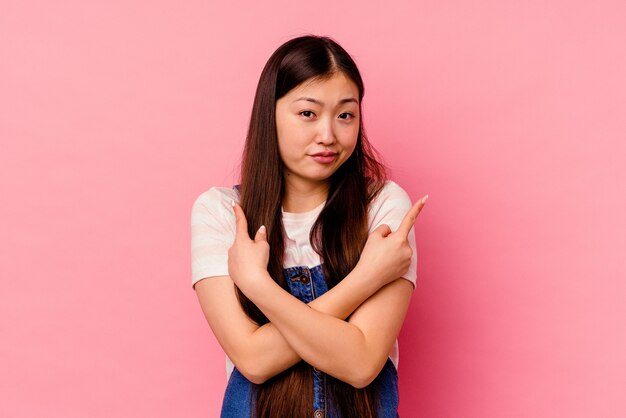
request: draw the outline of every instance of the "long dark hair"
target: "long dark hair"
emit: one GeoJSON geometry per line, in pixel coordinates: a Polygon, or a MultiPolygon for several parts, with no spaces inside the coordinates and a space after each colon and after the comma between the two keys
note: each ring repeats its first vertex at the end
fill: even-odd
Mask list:
{"type": "MultiPolygon", "coordinates": [[[[284,191],[283,164],[279,155],[275,115],[276,101],[301,83],[310,79],[326,79],[341,72],[358,86],[360,125],[356,146],[352,154],[329,179],[329,190],[325,205],[311,230],[310,237],[313,248],[320,255],[329,289],[336,285],[356,266],[368,235],[368,206],[382,188],[386,179],[385,169],[365,135],[361,106],[364,90],[362,79],[354,60],[339,44],[329,37],[308,35],[288,40],[274,52],[263,69],[257,88],[242,159],[241,173],[240,200],[248,221],[249,234],[252,238],[260,226],[265,224],[270,248],[268,272],[275,281],[288,291],[288,287],[283,274],[284,232],[281,213],[281,207],[284,191]]],[[[252,411],[257,418],[289,418],[311,416],[313,400],[312,366],[302,361],[287,370],[259,385],[255,385],[256,406],[252,411]]],[[[356,418],[377,417],[377,396],[375,384],[359,389],[327,375],[327,398],[331,406],[344,418],[356,418]]],[[[238,299],[246,314],[259,325],[269,322],[264,314],[237,288],[238,299]]]]}

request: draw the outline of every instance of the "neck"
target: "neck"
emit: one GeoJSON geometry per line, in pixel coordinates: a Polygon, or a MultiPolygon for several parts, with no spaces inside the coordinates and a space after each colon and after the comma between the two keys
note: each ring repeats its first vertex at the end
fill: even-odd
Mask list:
{"type": "Polygon", "coordinates": [[[282,202],[283,210],[286,212],[298,213],[310,211],[318,206],[327,199],[329,186],[327,181],[314,183],[308,182],[301,182],[289,177],[285,177],[285,194],[282,202]]]}

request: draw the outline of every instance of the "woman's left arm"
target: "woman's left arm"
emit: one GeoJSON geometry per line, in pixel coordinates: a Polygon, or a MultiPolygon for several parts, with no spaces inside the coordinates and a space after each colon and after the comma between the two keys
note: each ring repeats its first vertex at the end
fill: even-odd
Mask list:
{"type": "MultiPolygon", "coordinates": [[[[347,321],[315,310],[281,288],[270,276],[266,268],[269,255],[269,248],[263,227],[259,230],[253,241],[248,237],[246,218],[238,204],[234,204],[237,230],[235,240],[229,251],[229,273],[239,288],[267,317],[280,332],[292,348],[304,361],[329,374],[356,387],[365,387],[377,376],[384,364],[403,323],[413,289],[413,283],[400,277],[382,287],[355,310],[347,321]]],[[[393,254],[409,244],[404,242],[422,206],[416,204],[406,215],[397,231],[384,237],[380,253],[393,254]]],[[[375,270],[378,263],[364,263],[365,268],[375,270]]]]}

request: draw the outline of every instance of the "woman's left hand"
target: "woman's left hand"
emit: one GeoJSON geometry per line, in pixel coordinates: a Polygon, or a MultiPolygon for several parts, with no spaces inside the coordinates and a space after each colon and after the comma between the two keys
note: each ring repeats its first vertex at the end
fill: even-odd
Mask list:
{"type": "Polygon", "coordinates": [[[253,285],[256,277],[257,282],[262,278],[264,274],[267,275],[267,267],[269,259],[269,244],[267,241],[265,226],[261,226],[255,236],[254,240],[250,239],[248,232],[248,227],[245,215],[238,203],[233,202],[233,208],[235,213],[236,225],[236,233],[234,241],[228,252],[228,268],[230,277],[240,289],[245,293],[249,286],[253,285]]]}

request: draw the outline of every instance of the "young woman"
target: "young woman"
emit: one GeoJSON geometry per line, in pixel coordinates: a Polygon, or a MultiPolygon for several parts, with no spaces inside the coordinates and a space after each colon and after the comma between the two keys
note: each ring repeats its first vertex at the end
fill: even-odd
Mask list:
{"type": "Polygon", "coordinates": [[[192,207],[192,282],[207,321],[226,354],[228,380],[221,417],[298,417],[396,417],[399,399],[397,381],[398,348],[397,340],[415,284],[417,263],[413,224],[427,196],[412,206],[408,195],[398,184],[386,179],[384,167],[378,162],[365,134],[362,115],[363,83],[355,62],[343,48],[328,37],[304,36],[289,40],[275,51],[264,68],[258,84],[242,160],[241,183],[232,187],[213,187],[199,196],[192,207]]]}

